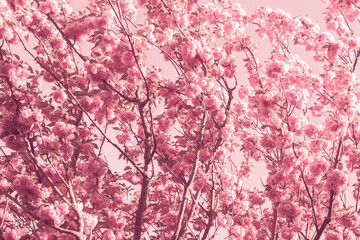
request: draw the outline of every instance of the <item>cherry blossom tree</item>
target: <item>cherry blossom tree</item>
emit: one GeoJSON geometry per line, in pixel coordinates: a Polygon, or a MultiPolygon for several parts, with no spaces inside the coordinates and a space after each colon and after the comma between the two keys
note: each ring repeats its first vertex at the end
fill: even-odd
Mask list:
{"type": "Polygon", "coordinates": [[[360,82],[356,73],[360,51],[360,38],[356,32],[360,19],[360,0],[324,0],[326,29],[322,29],[307,17],[293,17],[284,11],[262,8],[247,14],[238,2],[226,0],[199,1],[192,0],[90,0],[82,11],[73,11],[69,2],[64,0],[0,0],[0,7],[0,152],[0,236],[6,240],[33,239],[102,239],[106,240],[125,239],[270,239],[341,240],[360,239],[359,199],[360,195],[360,82]],[[255,189],[246,184],[254,170],[268,173],[255,189]],[[260,59],[256,48],[260,40],[268,45],[268,57],[260,59]],[[311,53],[313,61],[304,61],[303,54],[295,54],[294,48],[311,53]],[[154,54],[162,58],[166,68],[158,61],[149,61],[154,54]],[[253,168],[255,162],[261,162],[266,170],[253,168]],[[322,65],[319,74],[313,71],[314,64],[322,65]],[[122,167],[116,173],[111,166],[113,162],[122,167]],[[174,72],[169,78],[165,70],[174,72]]]}

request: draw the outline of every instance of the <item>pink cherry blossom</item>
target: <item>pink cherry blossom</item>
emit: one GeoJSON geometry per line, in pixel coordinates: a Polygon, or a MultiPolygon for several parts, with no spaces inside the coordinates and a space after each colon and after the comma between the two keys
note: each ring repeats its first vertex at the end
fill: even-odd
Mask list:
{"type": "Polygon", "coordinates": [[[57,90],[59,91],[55,91],[53,94],[53,97],[54,101],[61,104],[62,103],[66,100],[67,97],[65,92],[61,90],[57,90]]]}
{"type": "Polygon", "coordinates": [[[360,129],[359,105],[360,87],[358,73],[360,39],[357,35],[360,4],[358,0],[324,0],[318,15],[324,18],[323,24],[313,14],[289,13],[281,9],[262,7],[250,10],[246,2],[241,3],[231,0],[201,1],[193,0],[163,1],[159,0],[113,1],[91,0],[78,8],[74,2],[54,0],[1,0],[0,37],[2,41],[0,55],[0,233],[3,239],[131,239],[270,239],[349,240],[359,238],[360,163],[359,159],[360,129]]]}
{"type": "Polygon", "coordinates": [[[60,138],[64,138],[70,140],[75,137],[74,136],[73,134],[74,132],[74,126],[67,124],[63,122],[57,122],[54,127],[53,130],[54,135],[59,137],[60,138]]]}

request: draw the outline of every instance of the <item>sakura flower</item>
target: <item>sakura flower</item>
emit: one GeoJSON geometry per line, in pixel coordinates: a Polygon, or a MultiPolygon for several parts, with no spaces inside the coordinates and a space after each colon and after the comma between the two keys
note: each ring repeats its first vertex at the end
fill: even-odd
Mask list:
{"type": "Polygon", "coordinates": [[[262,146],[263,147],[267,149],[274,149],[276,146],[276,138],[275,136],[271,136],[267,135],[263,137],[260,141],[260,142],[262,146]]]}
{"type": "Polygon", "coordinates": [[[39,7],[39,11],[43,14],[57,15],[60,11],[59,7],[57,6],[57,2],[47,0],[49,1],[42,2],[39,7]]]}
{"type": "Polygon", "coordinates": [[[191,85],[187,85],[185,89],[185,95],[191,98],[195,98],[201,91],[201,88],[199,86],[192,84],[191,85]]]}
{"type": "Polygon", "coordinates": [[[68,140],[70,140],[74,138],[74,133],[75,129],[73,125],[67,124],[63,122],[57,122],[54,127],[53,130],[54,135],[59,137],[60,138],[64,138],[68,140]]]}
{"type": "Polygon", "coordinates": [[[41,122],[43,119],[43,115],[41,114],[41,110],[37,109],[23,108],[25,109],[22,109],[19,117],[18,120],[21,124],[28,126],[30,126],[34,123],[41,123],[41,122]]]}
{"type": "Polygon", "coordinates": [[[98,222],[98,217],[90,214],[84,214],[83,218],[84,220],[84,232],[89,233],[90,233],[90,231],[94,229],[98,222]]]}
{"type": "Polygon", "coordinates": [[[286,202],[281,202],[277,209],[280,217],[288,217],[294,219],[294,218],[298,218],[301,214],[301,209],[292,203],[293,202],[288,201],[286,202]]]}
{"type": "Polygon", "coordinates": [[[116,240],[114,232],[110,229],[107,229],[102,238],[102,240],[116,240]]]}
{"type": "Polygon", "coordinates": [[[133,53],[130,51],[124,51],[121,57],[121,63],[126,66],[131,66],[135,64],[135,59],[133,53]]]}
{"type": "Polygon", "coordinates": [[[360,218],[358,214],[358,213],[354,212],[356,213],[352,213],[344,214],[338,221],[338,222],[347,228],[350,228],[359,226],[360,222],[360,218]]]}
{"type": "Polygon", "coordinates": [[[327,174],[326,185],[327,187],[333,190],[336,194],[340,194],[344,192],[346,189],[348,181],[348,177],[343,171],[336,169],[331,171],[327,174]]]}
{"type": "Polygon", "coordinates": [[[101,64],[87,64],[86,67],[89,78],[93,81],[91,82],[98,83],[104,81],[102,80],[107,80],[108,76],[109,78],[109,73],[105,66],[101,64]]]}
{"type": "Polygon", "coordinates": [[[250,196],[249,201],[252,205],[261,205],[266,202],[265,201],[265,200],[259,193],[255,192],[250,196]]]}
{"type": "Polygon", "coordinates": [[[60,104],[64,102],[67,98],[67,96],[64,91],[60,90],[58,90],[53,93],[53,97],[54,101],[60,104]]]}
{"type": "Polygon", "coordinates": [[[339,44],[335,43],[331,44],[330,44],[328,48],[328,52],[327,54],[329,61],[333,62],[334,61],[338,58],[338,53],[340,49],[340,48],[339,44]]]}
{"type": "Polygon", "coordinates": [[[22,229],[17,229],[5,228],[4,234],[1,236],[5,238],[3,239],[10,240],[20,240],[22,237],[26,232],[26,230],[22,229]]]}
{"type": "Polygon", "coordinates": [[[267,70],[267,75],[271,78],[275,78],[283,76],[288,72],[289,68],[289,66],[283,62],[277,61],[273,61],[268,65],[267,70]]]}
{"type": "Polygon", "coordinates": [[[343,240],[342,234],[332,231],[330,231],[326,233],[325,240],[343,240]]]}

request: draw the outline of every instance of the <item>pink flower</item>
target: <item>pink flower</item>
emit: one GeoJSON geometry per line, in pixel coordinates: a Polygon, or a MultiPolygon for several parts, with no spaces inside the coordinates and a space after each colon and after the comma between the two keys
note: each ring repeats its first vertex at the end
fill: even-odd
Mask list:
{"type": "Polygon", "coordinates": [[[120,228],[124,226],[125,221],[121,216],[121,215],[114,212],[110,212],[112,213],[109,213],[108,220],[111,225],[111,226],[116,227],[120,227],[120,228]]]}
{"type": "Polygon", "coordinates": [[[297,218],[301,215],[301,210],[296,205],[289,201],[285,202],[281,202],[277,209],[280,217],[282,217],[297,218]]]}
{"type": "Polygon", "coordinates": [[[326,145],[327,146],[325,141],[321,139],[313,139],[315,140],[311,140],[310,145],[310,150],[314,153],[319,153],[319,152],[323,150],[321,149],[326,149],[326,145]]]}
{"type": "Polygon", "coordinates": [[[238,225],[234,225],[236,226],[233,226],[230,232],[236,236],[236,239],[243,239],[244,235],[245,235],[245,231],[243,227],[238,225]]]}
{"type": "Polygon", "coordinates": [[[47,2],[42,2],[38,8],[41,13],[44,14],[56,15],[59,14],[60,10],[58,6],[56,1],[45,1],[47,2]]]}
{"type": "Polygon", "coordinates": [[[21,8],[25,8],[29,6],[33,1],[34,0],[8,0],[8,2],[11,7],[15,7],[16,11],[17,10],[21,8]]]}
{"type": "Polygon", "coordinates": [[[84,214],[83,216],[84,224],[84,232],[86,233],[90,233],[91,230],[94,229],[98,222],[98,217],[93,215],[88,214],[84,214]]]}
{"type": "Polygon", "coordinates": [[[213,66],[210,71],[211,75],[216,78],[217,78],[221,77],[224,73],[225,72],[224,67],[223,67],[220,65],[216,66],[213,66]]]}
{"type": "Polygon", "coordinates": [[[217,224],[221,227],[226,228],[227,226],[227,221],[225,217],[222,217],[221,215],[217,217],[217,224]]]}
{"type": "Polygon", "coordinates": [[[190,98],[194,98],[201,92],[201,88],[199,86],[192,84],[185,86],[185,95],[190,98]]]}
{"type": "MultiPolygon", "coordinates": [[[[8,190],[11,185],[7,180],[3,178],[3,179],[0,180],[0,190],[4,191],[8,191],[8,190]]],[[[0,213],[1,215],[1,211],[0,213]]]]}
{"type": "Polygon", "coordinates": [[[64,221],[64,214],[67,214],[69,211],[69,209],[65,210],[62,206],[61,208],[65,212],[61,212],[59,208],[57,208],[53,205],[48,205],[50,206],[43,206],[40,208],[38,212],[39,218],[45,221],[48,221],[52,222],[55,226],[57,226],[61,225],[64,221]]]}
{"type": "Polygon", "coordinates": [[[129,67],[133,66],[135,63],[135,59],[133,53],[130,51],[124,51],[122,54],[121,59],[121,63],[126,66],[129,67]]]}
{"type": "Polygon", "coordinates": [[[101,17],[96,19],[94,28],[97,29],[105,28],[109,28],[111,25],[113,20],[112,18],[112,14],[108,12],[104,14],[101,17]]]}
{"type": "Polygon", "coordinates": [[[36,122],[40,124],[43,119],[43,116],[40,109],[35,109],[26,108],[22,109],[18,119],[19,122],[24,125],[29,126],[36,122]]]}
{"type": "Polygon", "coordinates": [[[249,201],[252,205],[261,205],[265,203],[265,200],[259,193],[255,192],[250,196],[249,201]]]}
{"type": "Polygon", "coordinates": [[[144,7],[145,5],[148,1],[146,0],[138,0],[138,4],[140,7],[144,7]]]}
{"type": "Polygon", "coordinates": [[[225,204],[232,204],[235,199],[235,195],[233,191],[229,190],[225,191],[221,191],[219,195],[219,198],[223,200],[221,201],[225,204]]]}
{"type": "Polygon", "coordinates": [[[22,138],[19,136],[15,137],[11,135],[11,136],[6,137],[3,139],[5,142],[7,147],[13,150],[17,151],[21,151],[25,150],[25,146],[23,138],[22,138]]]}
{"type": "Polygon", "coordinates": [[[4,234],[2,236],[4,239],[9,240],[20,240],[22,236],[26,233],[26,231],[22,229],[13,229],[6,227],[8,228],[5,228],[4,234]]]}
{"type": "Polygon", "coordinates": [[[281,202],[285,193],[281,190],[277,188],[273,188],[269,187],[265,193],[265,196],[268,197],[271,201],[276,202],[281,202]]]}
{"type": "Polygon", "coordinates": [[[326,235],[325,240],[343,240],[342,234],[332,231],[330,231],[326,233],[326,235]]]}
{"type": "Polygon", "coordinates": [[[221,138],[225,141],[227,141],[232,137],[235,130],[234,126],[232,125],[226,125],[225,127],[221,129],[221,138]]]}
{"type": "Polygon", "coordinates": [[[67,96],[64,91],[60,90],[56,90],[58,91],[53,92],[53,98],[56,103],[62,104],[67,98],[67,96]]]}
{"type": "Polygon", "coordinates": [[[304,128],[307,124],[307,119],[305,117],[301,116],[296,116],[292,115],[288,118],[290,129],[291,132],[295,132],[296,135],[301,135],[304,129],[304,128]]]}
{"type": "Polygon", "coordinates": [[[355,104],[357,100],[355,95],[354,94],[350,92],[349,94],[348,92],[346,93],[340,94],[336,96],[335,101],[336,105],[340,108],[345,110],[346,111],[352,106],[355,104]]]}
{"type": "Polygon", "coordinates": [[[107,80],[110,74],[109,73],[105,66],[102,64],[96,63],[94,64],[86,64],[85,68],[86,66],[87,73],[92,82],[97,83],[99,83],[103,81],[103,80],[107,80]]]}
{"type": "Polygon", "coordinates": [[[228,67],[233,65],[235,62],[236,58],[232,55],[225,57],[220,60],[220,64],[224,67],[228,67]]]}
{"type": "Polygon", "coordinates": [[[103,102],[100,98],[100,97],[96,95],[91,97],[87,96],[86,96],[80,99],[81,106],[87,111],[92,114],[93,113],[103,104],[103,102]]]}
{"type": "Polygon", "coordinates": [[[30,27],[33,21],[32,17],[30,15],[26,15],[22,18],[21,22],[23,26],[30,27]]]}
{"type": "Polygon", "coordinates": [[[261,146],[265,148],[270,150],[276,148],[276,136],[273,136],[267,135],[265,136],[260,140],[261,146]]]}
{"type": "Polygon", "coordinates": [[[203,189],[208,183],[208,178],[205,173],[201,172],[198,174],[198,178],[195,180],[194,185],[193,187],[195,191],[203,189]]]}
{"type": "Polygon", "coordinates": [[[324,106],[319,104],[318,104],[314,105],[314,106],[310,108],[313,116],[317,117],[321,117],[323,114],[323,112],[324,106]]]}
{"type": "Polygon", "coordinates": [[[114,232],[110,229],[107,229],[102,238],[102,240],[116,240],[114,232]]]}
{"type": "Polygon", "coordinates": [[[339,121],[336,120],[338,119],[328,118],[325,121],[325,128],[331,132],[336,132],[341,129],[342,126],[339,121]]]}
{"type": "Polygon", "coordinates": [[[282,62],[277,61],[273,61],[268,65],[266,74],[271,78],[275,78],[283,76],[288,72],[289,68],[290,67],[286,64],[282,62]]]}
{"type": "Polygon", "coordinates": [[[216,116],[215,119],[218,121],[223,122],[226,118],[226,116],[224,112],[220,111],[219,111],[216,116]]]}
{"type": "Polygon", "coordinates": [[[312,123],[311,123],[309,124],[305,127],[305,128],[304,132],[307,137],[313,137],[313,135],[319,132],[319,128],[316,124],[312,123]]]}
{"type": "Polygon", "coordinates": [[[330,164],[329,162],[322,158],[318,159],[314,159],[314,161],[312,165],[311,164],[309,169],[311,173],[315,176],[319,176],[322,173],[327,171],[330,164]]]}
{"type": "Polygon", "coordinates": [[[186,44],[181,47],[181,54],[185,62],[189,62],[195,58],[197,52],[196,51],[197,48],[195,44],[191,42],[187,44],[186,44]]]}
{"type": "Polygon", "coordinates": [[[75,127],[72,125],[67,124],[63,122],[57,122],[53,128],[53,131],[54,135],[59,137],[60,138],[66,138],[64,139],[70,140],[74,138],[74,135],[75,127]]]}
{"type": "Polygon", "coordinates": [[[110,205],[110,200],[107,196],[103,194],[94,193],[90,195],[90,201],[94,209],[100,210],[106,208],[108,208],[110,205]]]}
{"type": "Polygon", "coordinates": [[[339,194],[343,193],[346,189],[348,181],[348,177],[347,176],[343,171],[336,169],[327,173],[326,186],[331,189],[336,193],[334,194],[339,194]]]}
{"type": "Polygon", "coordinates": [[[116,139],[117,139],[119,143],[124,144],[131,144],[131,143],[134,139],[132,135],[131,134],[127,132],[124,132],[122,133],[117,136],[116,135],[116,139]]]}
{"type": "Polygon", "coordinates": [[[328,52],[327,55],[330,62],[334,62],[338,57],[338,53],[340,49],[340,48],[339,44],[335,43],[334,44],[330,44],[328,48],[328,52]]]}
{"type": "Polygon", "coordinates": [[[242,99],[243,99],[250,96],[253,96],[254,91],[252,87],[248,86],[240,86],[239,91],[238,89],[238,94],[241,100],[242,99]]]}
{"type": "Polygon", "coordinates": [[[206,98],[203,100],[205,104],[208,108],[217,108],[219,106],[220,102],[218,98],[213,95],[212,95],[208,98],[206,98]]]}
{"type": "Polygon", "coordinates": [[[171,126],[172,126],[171,121],[170,121],[167,119],[162,119],[164,120],[160,120],[159,123],[158,127],[160,131],[164,132],[168,132],[171,126]]]}
{"type": "Polygon", "coordinates": [[[129,171],[125,172],[122,176],[123,178],[129,182],[134,185],[139,184],[141,180],[138,176],[131,171],[129,171]]]}
{"type": "Polygon", "coordinates": [[[69,39],[78,41],[83,42],[89,34],[88,33],[86,28],[84,28],[84,25],[78,22],[73,22],[75,23],[70,23],[66,25],[66,27],[64,31],[65,34],[69,39]]]}
{"type": "Polygon", "coordinates": [[[46,188],[35,182],[31,177],[23,175],[18,175],[14,180],[12,183],[12,188],[16,190],[20,196],[22,196],[28,198],[32,200],[37,201],[41,198],[47,198],[50,196],[51,192],[46,188]]]}
{"type": "Polygon", "coordinates": [[[219,149],[215,154],[216,159],[221,160],[219,161],[224,161],[228,156],[228,151],[225,149],[219,149]]]}
{"type": "Polygon", "coordinates": [[[355,213],[348,213],[343,215],[338,221],[340,224],[347,228],[350,228],[359,226],[360,222],[360,218],[358,213],[354,212],[355,213]]]}
{"type": "Polygon", "coordinates": [[[239,23],[235,22],[231,21],[233,22],[228,22],[224,24],[224,27],[223,25],[225,35],[230,36],[232,35],[235,30],[236,29],[238,28],[238,24],[239,23]]]}
{"type": "Polygon", "coordinates": [[[128,122],[132,122],[136,120],[137,119],[137,115],[133,112],[126,112],[124,115],[125,121],[128,122]]]}
{"type": "Polygon", "coordinates": [[[54,135],[51,135],[47,136],[38,137],[36,140],[36,141],[39,147],[39,151],[40,150],[44,153],[50,152],[54,152],[58,150],[60,147],[60,143],[56,140],[54,135]]]}

